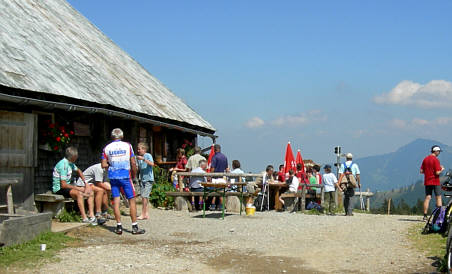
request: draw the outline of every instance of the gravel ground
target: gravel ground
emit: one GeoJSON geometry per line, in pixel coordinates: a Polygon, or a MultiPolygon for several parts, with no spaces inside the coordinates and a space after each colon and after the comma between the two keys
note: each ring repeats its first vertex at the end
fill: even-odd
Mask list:
{"type": "Polygon", "coordinates": [[[153,272],[172,273],[186,271],[208,273],[284,273],[359,272],[366,273],[399,272],[408,273],[431,272],[435,270],[431,265],[433,261],[412,247],[406,237],[408,228],[420,221],[420,217],[356,214],[352,217],[338,216],[320,216],[295,213],[257,212],[255,216],[246,217],[237,214],[227,215],[224,220],[217,218],[220,214],[208,212],[207,218],[202,219],[202,212],[191,213],[153,209],[150,213],[151,219],[139,223],[147,232],[143,235],[135,236],[130,233],[130,218],[122,216],[123,226],[126,230],[120,237],[112,232],[115,225],[115,221],[110,221],[104,227],[87,227],[76,230],[70,233],[84,240],[81,246],[64,249],[59,255],[60,262],[45,264],[33,272],[38,273],[135,272],[153,272]]]}

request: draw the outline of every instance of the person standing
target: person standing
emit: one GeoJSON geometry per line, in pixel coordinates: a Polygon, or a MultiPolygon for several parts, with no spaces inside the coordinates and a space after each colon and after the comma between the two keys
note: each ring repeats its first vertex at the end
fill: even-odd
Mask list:
{"type": "Polygon", "coordinates": [[[187,162],[186,167],[188,170],[188,171],[192,171],[192,170],[197,168],[201,165],[199,164],[201,160],[206,160],[205,157],[200,154],[201,152],[201,148],[198,146],[197,145],[194,149],[194,154],[188,158],[187,162]]]}
{"type": "Polygon", "coordinates": [[[329,165],[325,165],[324,168],[324,173],[322,177],[322,184],[324,185],[325,199],[325,207],[328,215],[330,215],[334,216],[335,214],[335,187],[339,187],[337,178],[336,178],[335,174],[331,172],[331,166],[329,165]]]}
{"type": "MultiPolygon", "coordinates": [[[[229,170],[227,157],[222,153],[221,152],[221,147],[219,144],[215,144],[214,147],[215,154],[212,158],[210,172],[214,173],[215,172],[219,173],[220,172],[228,172],[229,170]]],[[[219,196],[219,204],[217,208],[217,210],[222,210],[223,202],[223,198],[219,196]]],[[[212,200],[211,207],[210,205],[210,210],[215,210],[215,207],[216,197],[213,197],[212,200]]]]}
{"type": "Polygon", "coordinates": [[[353,155],[350,153],[346,153],[346,162],[341,165],[339,171],[339,177],[338,181],[340,185],[339,190],[344,192],[344,208],[346,216],[353,216],[353,198],[355,191],[356,185],[361,189],[360,178],[360,172],[358,164],[352,162],[353,155]]]}
{"type": "Polygon", "coordinates": [[[439,176],[444,169],[444,168],[440,163],[438,157],[441,151],[440,146],[434,145],[431,149],[431,154],[425,157],[421,165],[420,172],[422,174],[424,174],[425,198],[423,206],[424,212],[424,221],[428,220],[427,219],[427,214],[429,206],[430,201],[432,197],[432,193],[435,192],[436,202],[436,207],[442,207],[441,190],[439,176]]]}
{"type": "Polygon", "coordinates": [[[125,195],[129,202],[130,210],[130,214],[132,222],[132,234],[144,234],[145,230],[138,228],[137,219],[137,214],[135,196],[135,190],[132,181],[132,179],[136,177],[137,171],[137,166],[134,153],[131,144],[122,141],[123,137],[123,131],[118,128],[112,129],[111,136],[113,141],[103,149],[102,160],[101,164],[103,168],[108,168],[108,175],[110,180],[112,195],[114,202],[114,213],[117,224],[115,231],[116,234],[121,235],[123,231],[121,221],[120,206],[120,188],[124,191],[125,195]]]}
{"type": "Polygon", "coordinates": [[[137,147],[139,156],[137,156],[139,171],[140,169],[140,195],[142,199],[142,208],[141,215],[136,219],[140,220],[144,220],[149,219],[148,208],[149,199],[152,189],[154,182],[154,178],[153,169],[154,163],[152,155],[149,153],[147,153],[148,147],[147,143],[139,143],[137,147]]]}

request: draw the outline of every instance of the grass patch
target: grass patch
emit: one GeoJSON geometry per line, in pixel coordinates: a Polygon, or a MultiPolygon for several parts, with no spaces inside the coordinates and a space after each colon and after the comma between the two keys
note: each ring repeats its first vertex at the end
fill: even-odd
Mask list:
{"type": "Polygon", "coordinates": [[[57,219],[61,222],[81,222],[81,218],[79,214],[75,211],[74,210],[70,211],[67,211],[64,207],[57,217],[57,219]]]}
{"type": "Polygon", "coordinates": [[[433,258],[437,261],[437,265],[438,271],[442,272],[447,270],[446,261],[445,262],[446,244],[447,238],[438,233],[422,234],[421,233],[426,223],[419,223],[412,226],[408,231],[408,237],[417,250],[424,252],[426,256],[433,258]]]}
{"type": "Polygon", "coordinates": [[[0,247],[0,270],[5,270],[9,267],[27,268],[36,267],[37,264],[41,262],[46,261],[55,256],[58,251],[66,247],[68,243],[76,241],[78,240],[67,236],[63,233],[46,232],[42,234],[30,241],[22,244],[4,247],[0,247]],[[46,250],[41,252],[40,248],[41,244],[46,244],[46,250]]]}

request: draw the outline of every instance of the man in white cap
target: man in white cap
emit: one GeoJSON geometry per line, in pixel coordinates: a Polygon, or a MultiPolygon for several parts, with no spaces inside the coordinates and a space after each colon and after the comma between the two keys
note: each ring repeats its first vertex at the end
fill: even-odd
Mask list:
{"type": "Polygon", "coordinates": [[[339,177],[338,182],[341,187],[338,189],[344,192],[344,207],[346,216],[353,216],[353,206],[352,197],[354,196],[355,192],[354,188],[361,187],[360,180],[360,171],[358,165],[352,161],[353,155],[350,153],[346,153],[346,162],[341,165],[339,171],[339,177]]]}
{"type": "Polygon", "coordinates": [[[438,145],[434,145],[431,149],[431,154],[424,158],[420,169],[420,173],[424,175],[425,198],[423,206],[424,212],[424,221],[428,220],[427,213],[429,205],[433,192],[435,193],[436,201],[436,207],[442,207],[441,190],[439,176],[444,169],[444,168],[440,163],[438,157],[441,151],[440,147],[438,145]]]}

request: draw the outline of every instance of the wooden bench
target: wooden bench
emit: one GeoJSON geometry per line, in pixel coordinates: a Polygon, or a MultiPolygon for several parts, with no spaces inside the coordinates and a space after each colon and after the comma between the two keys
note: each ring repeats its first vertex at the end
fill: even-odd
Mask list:
{"type": "MultiPolygon", "coordinates": [[[[183,210],[187,210],[192,211],[193,209],[191,205],[191,201],[188,199],[191,197],[203,197],[204,193],[202,192],[166,192],[166,195],[170,197],[175,197],[175,208],[180,211],[183,210]]],[[[242,193],[238,192],[233,192],[227,191],[225,194],[226,198],[231,197],[240,197],[242,193]]],[[[207,194],[207,197],[222,197],[223,195],[222,193],[214,192],[207,194]]],[[[243,194],[244,199],[246,197],[252,196],[252,194],[245,192],[243,194]]],[[[226,200],[226,208],[228,208],[228,203],[226,200]]],[[[235,204],[237,200],[240,202],[240,199],[235,199],[235,204]]],[[[235,207],[234,208],[237,206],[231,206],[229,208],[235,207]]]]}
{"type": "Polygon", "coordinates": [[[5,208],[7,209],[7,213],[8,215],[12,215],[15,213],[13,200],[12,187],[13,184],[18,184],[19,182],[19,180],[15,179],[0,179],[0,186],[2,187],[6,187],[6,205],[0,205],[0,209],[5,208]]]}
{"type": "Polygon", "coordinates": [[[292,212],[293,211],[301,210],[302,212],[305,210],[306,204],[306,199],[316,199],[320,198],[322,205],[324,202],[324,186],[319,184],[300,184],[302,185],[302,189],[296,193],[284,193],[279,196],[283,199],[284,199],[285,205],[287,210],[292,212]],[[321,189],[321,193],[317,194],[318,193],[314,194],[308,193],[307,188],[311,188],[312,187],[319,188],[321,189]]]}
{"type": "Polygon", "coordinates": [[[37,207],[37,208],[40,213],[45,212],[51,212],[53,217],[56,217],[61,211],[64,207],[65,203],[69,203],[76,202],[71,198],[65,198],[64,196],[47,192],[48,193],[36,194],[35,195],[35,200],[37,207]]]}

